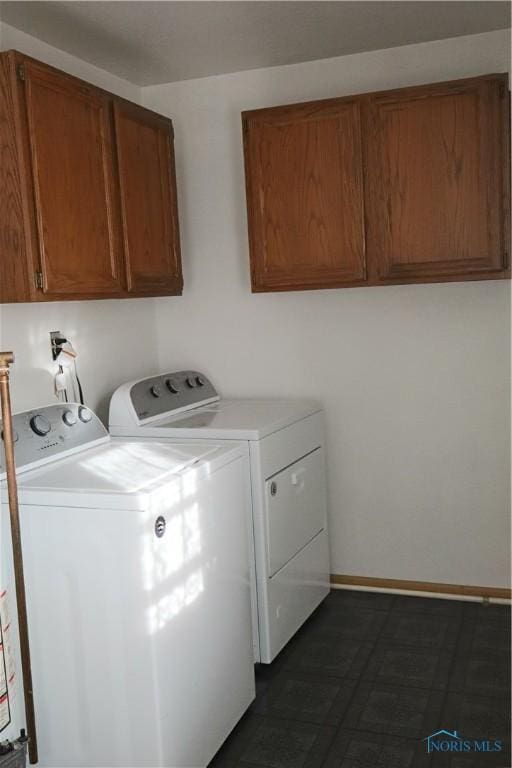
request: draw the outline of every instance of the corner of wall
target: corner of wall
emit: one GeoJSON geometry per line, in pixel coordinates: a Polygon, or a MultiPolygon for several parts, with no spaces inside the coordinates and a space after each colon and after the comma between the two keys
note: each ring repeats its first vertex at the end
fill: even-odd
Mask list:
{"type": "Polygon", "coordinates": [[[86,80],[97,86],[137,103],[142,103],[142,88],[134,84],[66,52],[50,45],[7,24],[0,19],[0,50],[14,49],[40,60],[49,65],[61,69],[70,74],[86,80]]]}

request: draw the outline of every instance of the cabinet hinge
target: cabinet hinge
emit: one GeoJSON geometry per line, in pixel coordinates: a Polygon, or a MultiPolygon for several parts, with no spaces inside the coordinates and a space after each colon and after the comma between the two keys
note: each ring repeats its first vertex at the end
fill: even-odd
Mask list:
{"type": "Polygon", "coordinates": [[[16,68],[17,76],[20,81],[24,82],[25,80],[25,68],[23,64],[18,64],[16,68]]]}
{"type": "Polygon", "coordinates": [[[36,289],[42,289],[43,287],[43,276],[42,272],[38,271],[36,271],[34,275],[36,289]]]}

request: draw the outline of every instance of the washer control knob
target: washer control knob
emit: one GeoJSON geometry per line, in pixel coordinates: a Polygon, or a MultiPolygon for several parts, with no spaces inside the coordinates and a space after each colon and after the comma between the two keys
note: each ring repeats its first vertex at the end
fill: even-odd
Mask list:
{"type": "Polygon", "coordinates": [[[30,426],[34,433],[41,436],[44,436],[49,433],[51,429],[51,425],[48,419],[40,414],[37,414],[30,419],[30,426]]]}
{"type": "Polygon", "coordinates": [[[204,386],[205,382],[203,378],[200,376],[196,376],[196,379],[195,379],[197,386],[201,386],[200,387],[204,386]]]}
{"type": "Polygon", "coordinates": [[[151,395],[156,398],[158,398],[162,395],[161,390],[159,386],[155,384],[151,386],[150,391],[151,395]]]}
{"type": "Polygon", "coordinates": [[[169,391],[173,394],[177,394],[179,391],[179,389],[174,379],[167,379],[166,381],[166,385],[169,391]]]}
{"type": "Polygon", "coordinates": [[[189,388],[195,388],[196,386],[196,381],[194,377],[190,376],[186,378],[186,383],[189,388]]]}
{"type": "Polygon", "coordinates": [[[86,407],[84,406],[80,406],[78,410],[78,416],[81,421],[85,423],[91,422],[92,418],[92,414],[90,410],[86,407]]]}
{"type": "Polygon", "coordinates": [[[62,419],[65,424],[70,427],[76,424],[77,420],[76,414],[74,412],[70,410],[66,410],[62,415],[62,419]]]}

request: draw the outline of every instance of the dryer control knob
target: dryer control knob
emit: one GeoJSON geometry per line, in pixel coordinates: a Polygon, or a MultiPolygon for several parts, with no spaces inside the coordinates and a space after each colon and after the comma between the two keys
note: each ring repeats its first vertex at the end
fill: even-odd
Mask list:
{"type": "Polygon", "coordinates": [[[91,422],[92,418],[92,414],[90,410],[84,406],[80,406],[78,410],[78,416],[81,421],[85,423],[91,422]]]}
{"type": "Polygon", "coordinates": [[[62,419],[65,424],[70,427],[76,424],[77,420],[76,414],[74,412],[70,410],[66,410],[62,415],[62,419]]]}
{"type": "Polygon", "coordinates": [[[151,395],[156,398],[159,398],[161,395],[161,390],[159,386],[155,384],[156,385],[151,386],[150,391],[151,395]]]}
{"type": "Polygon", "coordinates": [[[166,382],[167,389],[173,394],[177,394],[179,391],[179,389],[176,383],[173,379],[167,379],[166,382]]]}
{"type": "Polygon", "coordinates": [[[30,419],[30,427],[37,435],[44,436],[49,433],[51,429],[51,425],[47,418],[39,414],[37,414],[30,419]]]}
{"type": "Polygon", "coordinates": [[[200,376],[196,376],[195,380],[197,385],[198,386],[202,387],[205,383],[204,379],[200,376]]]}
{"type": "Polygon", "coordinates": [[[195,388],[196,386],[196,381],[194,377],[193,377],[190,376],[186,378],[186,383],[189,388],[195,388]]]}

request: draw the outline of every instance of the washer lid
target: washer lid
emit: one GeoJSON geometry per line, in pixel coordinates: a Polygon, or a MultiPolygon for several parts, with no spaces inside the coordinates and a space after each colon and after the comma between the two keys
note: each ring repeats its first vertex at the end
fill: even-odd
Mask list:
{"type": "Polygon", "coordinates": [[[140,509],[152,504],[154,499],[189,478],[198,477],[206,470],[210,474],[246,451],[242,446],[220,446],[213,444],[200,444],[147,441],[114,440],[108,443],[85,451],[21,475],[18,479],[18,487],[20,504],[31,504],[107,508],[140,509]]]}
{"type": "Polygon", "coordinates": [[[244,399],[232,400],[226,399],[194,410],[172,416],[166,415],[163,419],[137,427],[129,427],[121,428],[111,425],[111,432],[115,434],[179,438],[181,437],[229,439],[259,440],[266,436],[321,410],[320,405],[314,401],[286,399],[244,399]]]}

